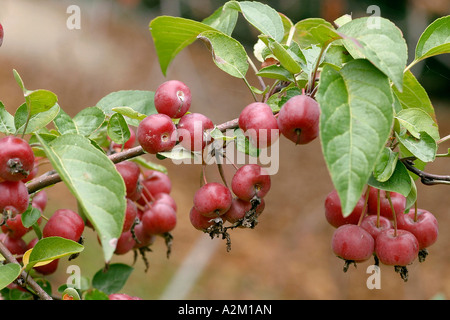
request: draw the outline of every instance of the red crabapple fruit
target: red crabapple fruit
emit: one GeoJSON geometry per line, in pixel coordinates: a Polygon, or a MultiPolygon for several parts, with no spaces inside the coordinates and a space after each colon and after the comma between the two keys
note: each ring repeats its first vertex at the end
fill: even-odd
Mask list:
{"type": "Polygon", "coordinates": [[[334,231],[332,238],[332,249],[336,256],[348,261],[360,262],[368,260],[373,255],[374,249],[374,239],[368,232],[358,225],[347,224],[339,227],[334,231]]]}
{"type": "Polygon", "coordinates": [[[393,226],[390,220],[385,217],[380,215],[378,218],[376,215],[369,215],[365,217],[364,218],[361,223],[360,226],[370,233],[374,239],[375,241],[377,237],[384,230],[393,228],[393,226]]]}
{"type": "Polygon", "coordinates": [[[386,229],[377,236],[375,247],[375,251],[379,261],[386,265],[397,266],[406,266],[412,263],[418,255],[419,249],[419,244],[417,239],[411,232],[400,229],[397,230],[393,229],[386,229]]]}
{"type": "Polygon", "coordinates": [[[214,124],[209,118],[204,115],[200,113],[189,113],[182,116],[177,126],[179,140],[182,146],[188,150],[195,151],[202,151],[205,147],[207,142],[206,135],[207,135],[206,131],[214,129],[214,124]]]}
{"type": "Polygon", "coordinates": [[[166,233],[171,231],[175,228],[177,220],[176,213],[174,209],[170,206],[164,203],[156,203],[144,212],[141,219],[143,227],[146,233],[151,234],[157,235],[166,233]]]}
{"type": "Polygon", "coordinates": [[[29,197],[28,190],[25,184],[21,181],[4,181],[0,183],[0,212],[9,211],[12,213],[12,216],[25,212],[28,207],[29,203],[29,197]]]}
{"type": "Polygon", "coordinates": [[[268,193],[271,187],[271,181],[270,177],[265,169],[259,165],[255,164],[246,164],[237,170],[233,176],[231,186],[233,193],[239,198],[243,200],[249,201],[255,197],[262,198],[268,193]]]}
{"type": "MultiPolygon", "coordinates": [[[[399,193],[394,192],[390,192],[391,201],[395,211],[396,216],[398,216],[404,212],[406,205],[406,197],[399,193]]],[[[380,215],[385,217],[389,219],[389,220],[393,220],[393,213],[385,190],[380,190],[380,215]]],[[[371,187],[369,192],[368,207],[368,213],[376,215],[377,213],[377,197],[378,189],[371,187]]]]}
{"type": "Polygon", "coordinates": [[[271,144],[277,140],[279,136],[279,131],[277,121],[270,106],[261,102],[255,102],[246,106],[241,112],[239,116],[238,123],[240,128],[249,139],[252,144],[258,147],[265,148],[271,146],[271,144]]]}
{"type": "Polygon", "coordinates": [[[417,209],[417,218],[415,208],[411,208],[408,213],[402,214],[397,217],[397,227],[408,231],[412,233],[417,238],[419,245],[419,249],[424,249],[430,246],[436,242],[438,237],[438,224],[437,220],[433,214],[427,210],[421,209],[417,209]]]}
{"type": "Polygon", "coordinates": [[[277,121],[280,132],[287,138],[297,144],[305,144],[309,143],[317,138],[319,134],[319,128],[320,110],[319,105],[312,97],[305,95],[296,95],[288,100],[282,107],[278,114],[277,121]]]}
{"type": "Polygon", "coordinates": [[[208,217],[214,218],[224,214],[230,208],[232,201],[232,196],[231,192],[225,185],[215,182],[211,182],[204,185],[199,189],[196,192],[194,196],[194,206],[197,211],[201,214],[208,217]]]}
{"type": "Polygon", "coordinates": [[[80,215],[73,211],[69,209],[57,209],[54,213],[49,219],[44,227],[42,231],[43,237],[47,237],[56,236],[68,239],[77,242],[79,241],[81,237],[84,230],[85,225],[83,220],[80,215]]]}
{"type": "Polygon", "coordinates": [[[12,136],[6,136],[0,140],[0,177],[8,181],[18,181],[27,178],[34,168],[35,160],[34,154],[32,149],[28,142],[18,137],[12,136]]]}
{"type": "Polygon", "coordinates": [[[325,200],[325,217],[329,224],[336,228],[340,227],[341,225],[348,224],[357,224],[363,212],[364,208],[365,201],[365,197],[363,196],[359,199],[353,211],[346,217],[343,216],[341,204],[339,196],[336,190],[332,190],[327,196],[325,200]]]}
{"type": "Polygon", "coordinates": [[[167,115],[171,118],[180,118],[187,113],[191,105],[191,92],[189,87],[182,82],[177,80],[170,80],[163,83],[157,88],[155,92],[154,101],[155,107],[158,113],[167,115]]]}
{"type": "Polygon", "coordinates": [[[169,151],[174,147],[177,141],[177,134],[176,127],[171,118],[164,114],[153,114],[148,116],[140,122],[137,131],[137,139],[144,151],[151,154],[155,154],[160,152],[169,151]]]}

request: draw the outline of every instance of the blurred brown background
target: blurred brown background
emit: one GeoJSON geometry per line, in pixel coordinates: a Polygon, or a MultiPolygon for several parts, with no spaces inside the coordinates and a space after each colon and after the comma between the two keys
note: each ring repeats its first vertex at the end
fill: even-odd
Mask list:
{"type": "MultiPolygon", "coordinates": [[[[430,249],[430,254],[423,264],[416,262],[409,267],[410,279],[405,284],[391,267],[381,266],[381,289],[368,290],[366,269],[372,261],[350,268],[346,274],[342,272],[343,262],[332,254],[330,243],[333,229],[324,219],[323,200],[332,187],[321,153],[319,140],[307,146],[296,146],[283,138],[280,147],[280,170],[272,179],[272,189],[266,198],[266,208],[256,228],[252,230],[239,229],[231,232],[232,248],[228,253],[223,239],[212,239],[191,227],[188,218],[194,192],[199,185],[200,168],[193,165],[177,166],[166,160],[161,163],[166,165],[173,183],[172,194],[178,205],[178,227],[173,231],[174,241],[171,258],[166,258],[164,241],[158,238],[147,257],[151,266],[147,273],[141,259],[134,264],[135,270],[122,291],[146,299],[428,299],[450,296],[450,203],[448,186],[425,187],[419,184],[419,205],[436,214],[440,224],[440,238],[430,249]]],[[[148,26],[151,19],[161,14],[181,16],[201,20],[226,1],[175,0],[171,1],[140,0],[100,1],[2,0],[0,6],[0,20],[5,30],[5,39],[0,51],[0,99],[11,113],[24,101],[21,92],[14,80],[12,70],[17,69],[29,89],[47,89],[57,93],[61,107],[72,116],[82,109],[93,105],[110,92],[121,90],[155,90],[160,83],[168,79],[178,79],[190,86],[193,96],[192,111],[205,113],[217,124],[238,116],[240,110],[253,99],[241,80],[232,78],[215,67],[208,51],[201,43],[195,43],[182,52],[170,65],[166,79],[160,71],[148,26]],[[65,26],[70,14],[65,11],[72,3],[81,7],[81,30],[70,30],[65,26]]],[[[420,1],[371,1],[329,0],[317,1],[282,0],[264,2],[289,16],[294,22],[307,17],[322,17],[330,21],[348,12],[355,17],[370,15],[366,10],[369,5],[379,5],[382,16],[393,20],[403,31],[412,54],[418,38],[427,25],[436,18],[450,13],[450,2],[446,0],[420,1]]],[[[450,55],[430,59],[411,69],[427,90],[435,106],[442,136],[450,133],[450,102],[448,94],[450,87],[450,55]]],[[[61,263],[58,273],[48,277],[56,287],[66,282],[65,266],[78,263],[84,276],[91,278],[103,265],[95,234],[89,228],[86,233],[86,249],[76,261],[61,263]]],[[[45,214],[49,215],[59,207],[76,207],[74,199],[62,183],[48,189],[49,201],[45,214]]],[[[247,31],[245,24],[238,22],[237,37],[250,48],[257,34],[247,31]]],[[[428,166],[428,171],[440,174],[449,174],[448,160],[443,159],[428,166]]],[[[113,262],[133,263],[133,253],[114,258],[113,262]]],[[[212,167],[208,169],[209,180],[217,179],[217,171],[212,167]]],[[[442,152],[449,147],[448,143],[442,146],[442,152]]],[[[227,168],[230,179],[233,168],[227,168]]]]}

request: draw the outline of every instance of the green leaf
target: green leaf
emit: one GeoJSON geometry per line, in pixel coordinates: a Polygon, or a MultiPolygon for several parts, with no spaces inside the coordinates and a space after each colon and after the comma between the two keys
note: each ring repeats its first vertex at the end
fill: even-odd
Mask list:
{"type": "Polygon", "coordinates": [[[83,211],[96,230],[103,248],[104,259],[108,263],[114,252],[117,240],[120,236],[124,219],[126,205],[125,196],[126,192],[124,183],[122,178],[109,158],[103,153],[91,144],[90,140],[80,135],[70,134],[65,134],[48,143],[37,134],[38,139],[43,146],[45,152],[53,167],[59,174],[61,178],[78,201],[83,211]]]}
{"type": "Polygon", "coordinates": [[[339,72],[330,66],[326,65],[321,73],[320,84],[317,94],[317,100],[321,106],[320,135],[324,157],[333,183],[339,195],[342,205],[343,216],[348,216],[352,211],[361,195],[366,184],[373,171],[376,162],[390,135],[393,119],[393,101],[389,82],[386,76],[366,60],[358,59],[348,62],[339,72]]]}
{"type": "Polygon", "coordinates": [[[292,73],[287,70],[283,67],[278,65],[270,65],[270,66],[263,68],[258,71],[256,75],[267,78],[280,80],[282,81],[286,81],[293,82],[294,80],[292,73]]]}
{"type": "MultiPolygon", "coordinates": [[[[301,69],[300,65],[288,51],[286,48],[276,41],[266,36],[260,36],[260,39],[266,44],[273,54],[283,67],[291,73],[294,74],[300,73],[301,69]]],[[[305,58],[302,53],[303,62],[305,58]]]]}
{"type": "Polygon", "coordinates": [[[403,75],[407,60],[407,45],[400,29],[387,19],[379,17],[380,27],[375,29],[370,23],[370,17],[363,17],[348,22],[338,29],[338,32],[343,35],[343,44],[354,58],[360,58],[365,57],[390,78],[399,91],[402,91],[403,85],[403,75]]]}
{"type": "Polygon", "coordinates": [[[53,122],[56,128],[60,134],[71,133],[78,133],[77,127],[72,119],[61,107],[58,114],[53,120],[53,122]]]}
{"type": "Polygon", "coordinates": [[[21,267],[19,264],[11,263],[9,263],[4,265],[0,265],[0,290],[6,287],[11,283],[20,275],[21,267]]]}
{"type": "Polygon", "coordinates": [[[284,28],[282,20],[278,12],[269,6],[265,4],[259,2],[253,1],[230,1],[225,4],[224,8],[231,8],[240,11],[246,20],[263,34],[267,35],[279,42],[281,42],[284,36],[284,28]]]}
{"type": "Polygon", "coordinates": [[[218,31],[206,31],[199,34],[197,38],[203,41],[211,51],[214,62],[220,69],[235,77],[244,79],[249,67],[247,54],[243,46],[236,40],[218,31]]]}
{"type": "Polygon", "coordinates": [[[427,27],[425,31],[422,34],[418,41],[415,52],[415,61],[419,61],[429,57],[434,56],[439,54],[450,53],[450,16],[446,16],[437,19],[427,27]]]}
{"type": "Polygon", "coordinates": [[[135,157],[129,160],[132,161],[136,163],[140,166],[147,169],[158,171],[163,173],[168,174],[168,171],[166,167],[160,164],[148,161],[142,157],[135,157]]]}
{"type": "Polygon", "coordinates": [[[89,136],[98,129],[99,129],[105,120],[105,114],[103,110],[98,107],[94,106],[94,107],[85,108],[78,113],[74,116],[73,121],[77,128],[78,133],[82,135],[87,137],[89,136]]]}
{"type": "Polygon", "coordinates": [[[406,212],[408,212],[410,208],[414,205],[417,200],[417,187],[414,180],[412,176],[410,176],[411,184],[411,188],[410,192],[406,197],[405,213],[406,212]]]}
{"type": "Polygon", "coordinates": [[[421,109],[427,113],[435,120],[436,118],[435,111],[433,106],[426,91],[418,81],[415,77],[412,72],[408,70],[408,71],[404,73],[403,84],[403,90],[401,93],[394,85],[393,90],[395,94],[398,98],[401,104],[402,108],[406,109],[411,108],[417,108],[421,109]]]}
{"type": "Polygon", "coordinates": [[[396,136],[399,141],[409,152],[420,160],[424,162],[431,162],[435,160],[437,151],[437,143],[428,133],[421,131],[420,134],[420,139],[415,138],[415,137],[408,134],[399,135],[397,132],[396,136]]]}
{"type": "Polygon", "coordinates": [[[128,125],[126,121],[122,115],[118,113],[115,113],[110,119],[108,123],[107,132],[109,137],[115,142],[119,144],[123,144],[130,139],[131,134],[128,125]]]}
{"type": "Polygon", "coordinates": [[[29,114],[32,116],[36,114],[50,110],[58,101],[57,96],[53,92],[46,90],[41,89],[33,91],[27,91],[25,96],[29,110],[29,114]]]}
{"type": "Polygon", "coordinates": [[[417,108],[409,108],[401,111],[397,113],[396,118],[402,126],[412,134],[415,138],[420,138],[420,132],[423,131],[427,133],[436,141],[439,140],[440,136],[438,126],[428,113],[421,109],[417,108]]]}
{"type": "Polygon", "coordinates": [[[377,181],[383,182],[387,181],[392,175],[396,167],[398,159],[398,152],[394,152],[390,149],[386,147],[383,150],[375,166],[373,175],[377,181]]]}
{"type": "Polygon", "coordinates": [[[2,102],[0,100],[0,132],[5,134],[7,135],[11,135],[15,133],[14,117],[8,112],[2,102]]]}
{"type": "Polygon", "coordinates": [[[108,295],[105,293],[97,289],[90,289],[90,290],[83,292],[83,300],[109,300],[108,295]]]}
{"type": "Polygon", "coordinates": [[[119,263],[109,264],[109,268],[105,271],[102,269],[97,272],[94,276],[92,280],[92,286],[97,289],[109,295],[110,294],[116,293],[122,289],[134,269],[134,268],[125,264],[119,263]]]}
{"type": "MultiPolygon", "coordinates": [[[[165,152],[159,152],[157,155],[162,159],[168,158],[174,160],[197,159],[195,158],[199,155],[195,152],[192,152],[179,145],[176,145],[172,150],[165,152]]],[[[199,156],[201,157],[201,153],[199,156]]]]}
{"type": "Polygon", "coordinates": [[[212,27],[219,31],[231,36],[232,33],[236,25],[238,17],[238,11],[221,6],[210,16],[205,19],[201,22],[212,27]]]}
{"type": "Polygon", "coordinates": [[[243,129],[238,128],[236,129],[235,129],[234,133],[236,137],[236,147],[239,152],[243,153],[255,158],[259,157],[260,150],[249,141],[248,136],[247,138],[242,130],[243,129]]]}
{"type": "Polygon", "coordinates": [[[294,35],[293,40],[299,44],[301,48],[306,48],[315,45],[319,47],[323,47],[336,40],[340,39],[341,35],[333,28],[332,24],[325,20],[321,18],[308,18],[302,20],[298,22],[294,25],[295,31],[294,35]]]}
{"type": "Polygon", "coordinates": [[[149,27],[151,32],[162,73],[165,77],[168,67],[175,57],[186,47],[194,42],[199,34],[205,31],[216,29],[203,23],[188,19],[178,17],[160,16],[151,21],[149,27]]]}
{"type": "Polygon", "coordinates": [[[29,257],[29,261],[26,268],[29,270],[37,263],[57,259],[74,254],[82,252],[84,250],[84,246],[74,241],[60,237],[48,237],[40,239],[33,248],[29,257]]]}
{"type": "Polygon", "coordinates": [[[24,93],[26,90],[26,89],[23,81],[21,77],[18,72],[14,69],[13,70],[13,74],[16,81],[24,93]]]}
{"type": "Polygon", "coordinates": [[[136,111],[129,107],[116,107],[111,109],[113,110],[112,111],[122,114],[122,115],[136,120],[141,121],[147,117],[147,115],[139,113],[140,112],[136,111]]]}
{"type": "MultiPolygon", "coordinates": [[[[116,112],[112,110],[121,107],[127,107],[131,109],[140,114],[148,115],[157,113],[156,109],[154,105],[154,92],[150,91],[128,90],[124,90],[111,93],[101,99],[96,105],[98,107],[108,116],[111,116],[116,112]]],[[[137,127],[140,121],[136,119],[130,118],[126,118],[126,120],[129,125],[137,127]]]]}
{"type": "Polygon", "coordinates": [[[344,64],[352,60],[353,59],[345,47],[341,45],[337,45],[331,44],[333,45],[330,45],[326,53],[325,57],[323,61],[325,63],[331,64],[339,68],[343,67],[344,64]]]}
{"type": "Polygon", "coordinates": [[[368,181],[369,186],[379,189],[399,193],[406,197],[410,194],[412,186],[412,181],[408,171],[405,166],[401,161],[397,161],[395,170],[391,177],[387,181],[383,182],[377,181],[372,175],[368,181]]]}
{"type": "Polygon", "coordinates": [[[27,125],[28,112],[26,102],[17,109],[14,118],[14,123],[16,128],[16,132],[22,133],[27,124],[25,134],[29,134],[39,130],[43,128],[55,119],[59,112],[60,108],[58,104],[56,104],[48,110],[32,115],[29,120],[27,125]]]}
{"type": "Polygon", "coordinates": [[[41,216],[41,214],[40,210],[30,205],[26,211],[21,215],[22,225],[23,223],[24,227],[28,228],[35,224],[41,216]]]}

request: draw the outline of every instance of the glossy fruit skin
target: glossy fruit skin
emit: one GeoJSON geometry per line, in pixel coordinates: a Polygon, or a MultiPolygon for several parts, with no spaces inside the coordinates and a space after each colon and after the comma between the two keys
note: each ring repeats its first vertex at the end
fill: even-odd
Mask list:
{"type": "Polygon", "coordinates": [[[178,80],[170,80],[163,83],[157,88],[155,92],[154,101],[155,107],[158,113],[164,114],[172,118],[181,118],[190,109],[191,103],[191,92],[189,87],[182,82],[178,80]]]}
{"type": "Polygon", "coordinates": [[[231,184],[231,188],[234,194],[239,198],[243,200],[250,201],[253,197],[263,198],[269,191],[271,187],[271,181],[270,176],[264,168],[259,165],[255,164],[246,164],[238,169],[233,176],[231,184]]]}
{"type": "MultiPolygon", "coordinates": [[[[401,215],[405,211],[406,203],[406,199],[401,193],[391,192],[391,198],[392,202],[395,212],[396,216],[401,215]]],[[[385,217],[389,219],[389,220],[393,220],[393,215],[389,201],[386,195],[386,191],[380,189],[380,215],[385,217]]],[[[376,215],[377,213],[377,191],[378,189],[371,187],[369,192],[368,207],[368,213],[376,215]]]]}
{"type": "Polygon", "coordinates": [[[42,212],[44,211],[47,205],[48,199],[48,198],[47,194],[45,190],[41,190],[37,193],[36,193],[32,199],[32,206],[38,209],[42,212]]]}
{"type": "Polygon", "coordinates": [[[364,209],[365,198],[362,196],[358,201],[354,209],[348,217],[344,217],[342,213],[342,209],[340,199],[337,190],[332,190],[327,196],[324,203],[325,211],[325,217],[329,224],[336,228],[340,227],[341,225],[348,224],[358,224],[359,220],[364,209]]]}
{"type": "Polygon", "coordinates": [[[28,190],[25,184],[21,181],[4,181],[0,183],[0,212],[7,210],[11,210],[12,216],[25,212],[28,207],[29,203],[29,197],[28,190]]]}
{"type": "Polygon", "coordinates": [[[204,231],[210,227],[211,226],[215,224],[214,219],[215,218],[207,217],[199,213],[195,208],[196,207],[192,207],[190,211],[189,218],[192,225],[195,229],[204,231]]]}
{"type": "Polygon", "coordinates": [[[377,216],[375,215],[369,215],[365,217],[364,218],[361,223],[361,227],[363,228],[371,234],[375,241],[379,234],[385,230],[393,228],[393,225],[390,220],[385,217],[381,216],[379,218],[379,223],[377,221],[377,216]]]}
{"type": "Polygon", "coordinates": [[[273,114],[273,112],[269,105],[261,102],[255,102],[246,106],[240,113],[238,121],[239,127],[243,130],[244,134],[248,136],[251,143],[260,148],[268,147],[278,139],[279,135],[279,130],[277,120],[273,114]]]}
{"type": "MultiPolygon", "coordinates": [[[[246,213],[250,211],[252,207],[252,203],[238,198],[234,198],[231,205],[230,209],[221,217],[232,224],[233,224],[244,218],[246,213]]],[[[256,207],[255,212],[255,217],[257,217],[264,211],[265,205],[264,199],[261,199],[261,203],[256,207]]]]}
{"type": "Polygon", "coordinates": [[[135,193],[137,189],[141,171],[139,165],[134,162],[130,161],[124,161],[119,163],[115,164],[116,169],[122,177],[124,181],[126,189],[126,193],[127,197],[131,197],[135,193]]]}
{"type": "Polygon", "coordinates": [[[201,214],[205,216],[214,218],[222,215],[228,211],[231,205],[232,201],[232,196],[231,191],[224,185],[219,183],[211,182],[204,185],[199,189],[196,192],[194,196],[194,206],[197,211],[201,214]]]}
{"type": "Polygon", "coordinates": [[[0,177],[8,181],[18,181],[27,178],[34,168],[35,159],[33,151],[27,141],[24,140],[18,137],[10,136],[6,136],[0,140],[0,177]]]}
{"type": "Polygon", "coordinates": [[[27,249],[27,245],[23,238],[13,238],[6,234],[2,233],[0,233],[0,242],[9,250],[11,254],[16,255],[20,255],[24,254],[27,249]]]}
{"type": "Polygon", "coordinates": [[[176,213],[171,206],[163,203],[158,203],[153,205],[148,209],[144,212],[141,219],[143,227],[146,233],[155,235],[162,234],[172,231],[175,228],[177,221],[176,213]]]}
{"type": "Polygon", "coordinates": [[[85,225],[83,220],[80,215],[73,211],[69,209],[57,209],[54,213],[49,219],[43,229],[43,238],[47,237],[56,236],[68,239],[73,241],[78,242],[84,230],[85,225]]]}
{"type": "Polygon", "coordinates": [[[147,153],[154,154],[159,152],[170,151],[175,146],[177,139],[177,133],[176,128],[171,118],[164,114],[153,114],[148,116],[140,122],[137,131],[137,138],[138,142],[147,153]]]}
{"type": "Polygon", "coordinates": [[[147,232],[146,231],[143,226],[142,222],[135,226],[134,231],[137,239],[136,243],[134,247],[136,249],[149,246],[153,244],[155,240],[156,236],[155,234],[151,234],[147,232]]]}
{"type": "Polygon", "coordinates": [[[277,121],[280,132],[287,138],[297,144],[307,144],[314,140],[318,137],[319,132],[320,109],[318,104],[312,97],[305,95],[296,95],[288,100],[282,107],[278,114],[277,121]]]}
{"type": "Polygon", "coordinates": [[[118,255],[123,255],[129,252],[133,249],[136,244],[135,240],[134,240],[132,232],[130,230],[123,232],[122,233],[118,240],[115,251],[114,253],[118,255]]]}
{"type": "Polygon", "coordinates": [[[426,210],[422,209],[417,209],[417,221],[414,220],[415,214],[415,209],[411,208],[408,213],[402,214],[397,217],[397,227],[408,231],[412,233],[417,238],[419,245],[419,249],[424,249],[430,246],[436,242],[438,237],[439,232],[438,227],[438,222],[434,215],[430,212],[426,210]]]}
{"type": "Polygon", "coordinates": [[[1,226],[1,230],[6,234],[7,234],[12,238],[21,238],[31,230],[30,228],[27,228],[23,225],[22,220],[22,214],[18,214],[14,217],[6,219],[6,223],[1,226]]]}
{"type": "Polygon", "coordinates": [[[372,236],[365,230],[357,225],[347,224],[339,227],[334,231],[332,238],[332,250],[337,256],[345,260],[360,262],[368,260],[372,255],[374,251],[374,246],[375,242],[372,236]]]}
{"type": "Polygon", "coordinates": [[[171,196],[167,193],[159,193],[154,196],[154,202],[152,203],[162,203],[166,204],[170,206],[175,210],[173,211],[177,211],[177,206],[176,202],[172,196],[171,196]]]}
{"type": "Polygon", "coordinates": [[[419,249],[419,243],[415,236],[409,231],[398,229],[395,236],[395,229],[389,229],[380,233],[376,239],[375,250],[377,256],[381,263],[394,266],[406,266],[412,263],[418,255],[419,249]]]}
{"type": "Polygon", "coordinates": [[[151,202],[157,194],[164,193],[168,194],[171,192],[172,186],[171,180],[167,174],[154,170],[146,170],[143,175],[143,179],[141,180],[142,190],[141,196],[137,202],[142,205],[146,205],[147,202],[151,202]]]}
{"type": "Polygon", "coordinates": [[[214,129],[214,124],[209,118],[202,114],[198,113],[189,113],[182,116],[177,126],[178,132],[179,140],[182,146],[188,150],[195,151],[200,151],[204,149],[208,140],[205,139],[206,131],[214,129]]]}
{"type": "Polygon", "coordinates": [[[137,207],[133,200],[127,198],[126,201],[126,208],[124,222],[122,232],[124,232],[129,231],[134,223],[137,216],[137,207]]]}

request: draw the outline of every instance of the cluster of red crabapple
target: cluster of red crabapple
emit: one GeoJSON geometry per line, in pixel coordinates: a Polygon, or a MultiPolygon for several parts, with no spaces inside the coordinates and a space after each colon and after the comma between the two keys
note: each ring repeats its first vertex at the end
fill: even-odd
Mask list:
{"type": "Polygon", "coordinates": [[[394,267],[404,281],[408,281],[408,273],[407,266],[413,263],[417,257],[420,262],[423,262],[428,254],[427,248],[436,242],[438,237],[438,222],[434,215],[428,211],[415,206],[406,211],[406,197],[399,193],[383,191],[373,187],[369,187],[367,195],[362,195],[352,213],[347,218],[343,217],[339,198],[336,189],[329,193],[325,201],[325,216],[328,222],[336,229],[332,237],[332,251],[340,258],[345,260],[344,271],[347,271],[349,264],[363,262],[374,256],[376,266],[380,263],[394,267]]]}
{"type": "MultiPolygon", "coordinates": [[[[226,182],[208,182],[204,179],[204,184],[196,191],[190,213],[190,221],[195,228],[208,233],[212,236],[221,235],[227,239],[227,248],[229,249],[229,239],[228,228],[245,227],[254,227],[257,222],[257,218],[265,208],[264,197],[271,188],[271,180],[267,171],[258,164],[246,164],[236,169],[229,188],[226,182]],[[231,226],[223,227],[227,221],[231,226]]],[[[170,80],[161,84],[155,92],[154,104],[158,113],[148,116],[140,122],[137,131],[137,139],[139,143],[146,152],[152,154],[170,151],[178,144],[190,151],[203,151],[208,144],[213,140],[209,134],[215,127],[214,123],[206,116],[200,113],[190,113],[191,97],[190,89],[183,82],[176,80],[170,80]]],[[[280,133],[297,144],[306,144],[318,137],[320,109],[316,101],[309,96],[301,94],[291,98],[285,103],[279,112],[275,115],[269,104],[262,102],[253,102],[246,106],[241,112],[238,119],[238,125],[252,144],[259,148],[268,148],[278,138],[280,133]]]]}

